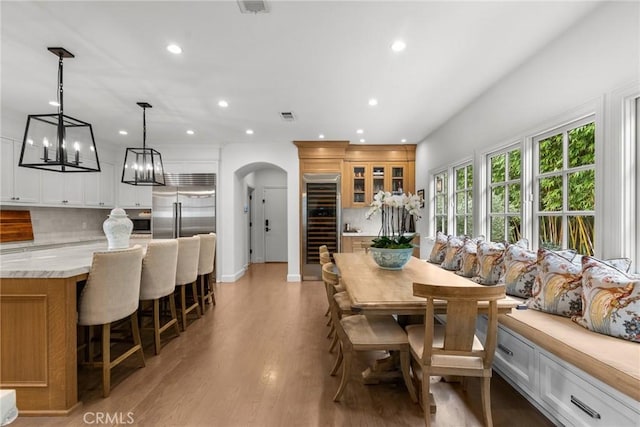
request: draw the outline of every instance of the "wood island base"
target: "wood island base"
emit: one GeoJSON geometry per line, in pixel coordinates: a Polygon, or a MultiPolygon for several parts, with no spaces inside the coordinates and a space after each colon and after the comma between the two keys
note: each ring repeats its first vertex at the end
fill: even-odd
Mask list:
{"type": "Polygon", "coordinates": [[[87,273],[67,278],[3,278],[0,282],[0,388],[16,390],[17,407],[21,416],[66,416],[82,404],[78,401],[77,380],[77,329],[76,294],[78,282],[86,279],[87,273]]]}

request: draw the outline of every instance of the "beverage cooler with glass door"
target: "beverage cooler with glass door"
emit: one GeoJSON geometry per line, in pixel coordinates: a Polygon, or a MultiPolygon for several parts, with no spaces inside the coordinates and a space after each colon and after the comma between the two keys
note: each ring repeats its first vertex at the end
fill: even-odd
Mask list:
{"type": "Polygon", "coordinates": [[[302,202],[303,210],[302,275],[302,280],[322,280],[321,269],[319,262],[319,246],[326,245],[330,253],[340,252],[341,211],[340,174],[319,174],[305,173],[303,177],[303,185],[302,202]]]}

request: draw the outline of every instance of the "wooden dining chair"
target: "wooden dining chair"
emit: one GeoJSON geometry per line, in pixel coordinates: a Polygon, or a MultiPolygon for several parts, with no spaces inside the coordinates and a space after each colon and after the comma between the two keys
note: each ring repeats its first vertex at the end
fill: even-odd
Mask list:
{"type": "MultiPolygon", "coordinates": [[[[344,316],[352,315],[351,302],[347,292],[339,289],[339,277],[336,271],[335,265],[332,263],[328,263],[322,266],[322,276],[325,286],[330,312],[336,311],[337,318],[341,318],[344,316]]],[[[327,336],[329,338],[333,338],[329,348],[329,352],[332,352],[338,342],[338,338],[335,332],[335,326],[333,320],[333,316],[330,316],[330,324],[331,328],[327,336]]],[[[339,360],[341,360],[341,355],[339,355],[339,360]]],[[[332,372],[336,369],[335,367],[332,372]]]]}
{"type": "Polygon", "coordinates": [[[410,358],[407,334],[391,315],[368,315],[356,314],[339,318],[336,310],[331,311],[340,345],[340,351],[330,375],[335,375],[342,361],[342,375],[340,384],[334,396],[334,401],[339,401],[351,377],[351,370],[353,358],[357,351],[396,351],[400,353],[400,359],[402,375],[412,401],[417,402],[417,398],[410,375],[410,358]]]}
{"type": "Polygon", "coordinates": [[[492,420],[490,398],[490,381],[492,374],[492,365],[497,339],[497,301],[505,297],[505,285],[487,286],[453,286],[413,283],[413,295],[427,299],[425,321],[425,325],[410,325],[406,328],[412,357],[420,366],[422,372],[421,385],[421,395],[426,426],[430,426],[430,376],[446,376],[478,377],[482,378],[481,395],[485,427],[492,427],[492,420]],[[486,338],[482,343],[475,334],[479,303],[488,309],[488,322],[486,338]],[[445,325],[436,324],[434,320],[434,300],[443,300],[447,302],[445,325]]]}

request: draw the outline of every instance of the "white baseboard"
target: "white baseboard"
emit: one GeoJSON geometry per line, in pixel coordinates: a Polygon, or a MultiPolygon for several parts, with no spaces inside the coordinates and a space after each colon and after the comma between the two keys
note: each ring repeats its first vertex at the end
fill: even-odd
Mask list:
{"type": "Polygon", "coordinates": [[[221,282],[235,282],[243,276],[244,276],[245,272],[246,272],[246,268],[243,268],[243,269],[231,275],[222,275],[221,278],[221,282]]]}
{"type": "Polygon", "coordinates": [[[287,282],[300,282],[301,280],[301,275],[299,274],[288,274],[287,277],[287,282]]]}

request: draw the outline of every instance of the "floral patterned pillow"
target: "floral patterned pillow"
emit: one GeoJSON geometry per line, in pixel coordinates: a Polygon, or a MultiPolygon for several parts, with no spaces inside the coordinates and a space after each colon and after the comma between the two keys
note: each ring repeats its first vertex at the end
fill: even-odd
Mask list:
{"type": "Polygon", "coordinates": [[[575,322],[592,331],[640,343],[640,276],[629,275],[595,258],[585,255],[582,259],[582,284],[583,294],[582,298],[583,312],[581,316],[576,316],[572,318],[575,322]]]}
{"type": "Polygon", "coordinates": [[[430,255],[428,261],[432,263],[440,264],[444,261],[446,245],[448,240],[447,236],[443,232],[438,231],[436,235],[435,242],[430,255]]]}
{"type": "Polygon", "coordinates": [[[537,267],[538,273],[532,287],[532,296],[527,301],[527,306],[530,308],[567,317],[571,317],[582,313],[582,268],[570,259],[556,252],[540,248],[537,253],[537,267]]]}
{"type": "Polygon", "coordinates": [[[512,244],[506,248],[503,261],[503,272],[498,283],[505,283],[505,290],[507,294],[524,298],[530,298],[533,284],[537,275],[537,256],[536,252],[517,244],[512,244]]]}
{"type": "Polygon", "coordinates": [[[445,254],[443,262],[441,264],[442,268],[455,271],[459,269],[460,267],[462,255],[462,250],[466,239],[463,237],[449,236],[448,241],[445,248],[445,254]]]}
{"type": "Polygon", "coordinates": [[[470,278],[476,275],[477,271],[477,242],[472,239],[468,239],[464,244],[462,248],[461,262],[459,270],[456,273],[464,277],[470,278]]]}
{"type": "Polygon", "coordinates": [[[502,243],[488,242],[482,241],[477,244],[477,257],[478,267],[477,276],[473,277],[473,280],[480,284],[493,285],[498,282],[502,269],[502,263],[505,250],[505,245],[502,243]]]}

